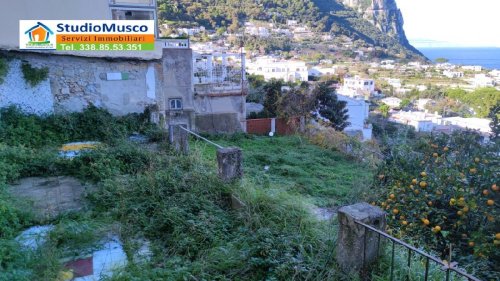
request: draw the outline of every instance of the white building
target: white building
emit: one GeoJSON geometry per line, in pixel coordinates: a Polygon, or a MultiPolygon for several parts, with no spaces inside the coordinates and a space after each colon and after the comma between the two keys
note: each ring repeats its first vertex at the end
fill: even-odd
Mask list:
{"type": "Polygon", "coordinates": [[[392,108],[396,108],[399,107],[402,101],[402,100],[396,97],[389,97],[382,99],[381,102],[387,105],[392,108]]]}
{"type": "Polygon", "coordinates": [[[401,81],[400,79],[394,78],[387,78],[387,80],[388,84],[395,88],[400,88],[402,86],[401,81]]]}
{"type": "Polygon", "coordinates": [[[245,33],[255,36],[262,37],[269,37],[270,35],[269,29],[265,27],[259,26],[249,26],[245,28],[245,33]]]}
{"type": "Polygon", "coordinates": [[[302,61],[286,60],[281,60],[276,58],[270,57],[260,57],[251,62],[247,63],[247,70],[250,74],[261,75],[265,77],[263,78],[267,81],[271,79],[281,79],[288,82],[303,81],[308,81],[308,72],[306,64],[302,61]]]}
{"type": "Polygon", "coordinates": [[[180,34],[188,34],[186,35],[192,36],[200,33],[205,31],[205,27],[201,26],[199,27],[185,28],[181,28],[177,29],[177,32],[180,34]]]}
{"type": "Polygon", "coordinates": [[[308,70],[308,75],[310,76],[317,77],[333,75],[336,73],[338,67],[335,66],[331,67],[326,67],[314,66],[308,70]]]}
{"type": "Polygon", "coordinates": [[[443,118],[443,124],[446,125],[451,125],[464,129],[476,130],[482,133],[490,134],[491,132],[490,124],[491,120],[483,118],[471,118],[453,117],[449,117],[447,118],[443,118]]]}
{"type": "Polygon", "coordinates": [[[460,78],[464,76],[464,73],[459,71],[444,70],[443,73],[443,75],[449,78],[460,78]]]}
{"type": "Polygon", "coordinates": [[[371,124],[368,124],[367,121],[369,114],[369,104],[362,98],[354,98],[347,96],[341,95],[337,95],[338,99],[347,103],[346,107],[348,111],[348,122],[351,124],[343,130],[346,132],[358,132],[362,133],[363,140],[370,140],[372,137],[372,128],[371,124]]]}
{"type": "Polygon", "coordinates": [[[493,79],[487,76],[485,75],[487,74],[476,74],[473,81],[473,85],[475,88],[482,87],[491,87],[495,86],[495,83],[493,79]]]}
{"type": "Polygon", "coordinates": [[[375,84],[373,79],[365,79],[358,76],[350,77],[344,78],[344,82],[343,85],[339,91],[339,93],[343,95],[352,97],[361,96],[372,96],[375,92],[375,84]]]}
{"type": "Polygon", "coordinates": [[[475,65],[477,66],[462,66],[461,68],[465,70],[469,70],[473,71],[478,72],[482,71],[482,66],[481,66],[475,65]]]}
{"type": "Polygon", "coordinates": [[[423,111],[425,110],[425,106],[429,103],[434,101],[431,99],[419,99],[416,101],[416,105],[418,109],[423,111]]]}
{"type": "Polygon", "coordinates": [[[433,131],[436,126],[442,124],[442,117],[437,114],[432,114],[425,112],[407,112],[401,111],[396,113],[395,113],[390,116],[389,121],[402,124],[408,125],[414,127],[417,132],[429,132],[433,131]]]}

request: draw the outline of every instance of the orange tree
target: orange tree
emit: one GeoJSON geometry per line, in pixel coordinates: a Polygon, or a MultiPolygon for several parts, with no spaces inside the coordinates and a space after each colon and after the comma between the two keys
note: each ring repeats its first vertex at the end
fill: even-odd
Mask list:
{"type": "Polygon", "coordinates": [[[451,135],[435,135],[423,136],[410,142],[403,142],[388,148],[385,164],[380,170],[375,181],[376,200],[372,202],[388,212],[389,231],[399,237],[410,239],[420,242],[423,247],[441,254],[442,258],[448,258],[449,248],[452,244],[453,254],[452,259],[461,263],[477,262],[486,266],[482,273],[483,277],[490,278],[494,275],[498,278],[500,254],[500,210],[499,174],[500,166],[499,155],[500,151],[498,143],[481,143],[481,136],[472,132],[458,132],[451,135]]]}

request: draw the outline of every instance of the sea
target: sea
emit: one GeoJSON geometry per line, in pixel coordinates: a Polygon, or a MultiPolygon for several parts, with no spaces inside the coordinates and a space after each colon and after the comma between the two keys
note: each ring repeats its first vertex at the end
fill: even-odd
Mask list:
{"type": "Polygon", "coordinates": [[[449,63],[460,65],[480,65],[488,69],[496,69],[500,70],[500,48],[449,48],[440,47],[438,48],[418,48],[426,57],[433,61],[438,58],[445,58],[449,60],[449,63]]]}

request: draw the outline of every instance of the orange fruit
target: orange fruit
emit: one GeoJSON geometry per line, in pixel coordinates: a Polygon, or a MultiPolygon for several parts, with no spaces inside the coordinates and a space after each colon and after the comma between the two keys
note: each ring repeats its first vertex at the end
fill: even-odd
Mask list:
{"type": "Polygon", "coordinates": [[[477,163],[481,162],[480,161],[480,158],[476,157],[475,157],[474,161],[477,163]]]}
{"type": "Polygon", "coordinates": [[[500,245],[500,240],[494,240],[493,242],[495,246],[496,246],[500,245]]]}
{"type": "Polygon", "coordinates": [[[420,187],[425,188],[427,185],[428,184],[424,181],[422,181],[419,183],[420,187]]]}
{"type": "Polygon", "coordinates": [[[488,200],[487,201],[487,205],[489,206],[493,206],[494,204],[494,200],[490,199],[488,200]]]}
{"type": "Polygon", "coordinates": [[[468,171],[473,174],[477,173],[477,169],[476,168],[472,168],[468,171]]]}
{"type": "Polygon", "coordinates": [[[438,153],[433,153],[432,156],[434,157],[438,157],[438,153]]]}
{"type": "Polygon", "coordinates": [[[432,231],[435,233],[437,233],[441,231],[441,227],[438,225],[439,226],[435,226],[432,231]]]}
{"type": "Polygon", "coordinates": [[[417,195],[421,192],[417,189],[413,191],[415,192],[414,193],[417,195]]]}
{"type": "Polygon", "coordinates": [[[438,195],[442,195],[443,194],[442,190],[437,190],[436,193],[438,195]]]}
{"type": "Polygon", "coordinates": [[[412,179],[412,183],[413,185],[417,184],[417,179],[412,179]]]}
{"type": "Polygon", "coordinates": [[[409,223],[405,220],[404,220],[400,223],[405,226],[409,223]]]}
{"type": "Polygon", "coordinates": [[[427,219],[423,219],[422,221],[425,226],[426,224],[426,226],[430,224],[430,221],[427,219]]]}
{"type": "Polygon", "coordinates": [[[381,205],[383,207],[384,207],[388,204],[386,202],[382,202],[381,205]]]}
{"type": "Polygon", "coordinates": [[[500,233],[496,233],[495,238],[495,239],[500,240],[500,233]]]}
{"type": "Polygon", "coordinates": [[[395,209],[392,210],[393,214],[396,215],[399,213],[399,210],[395,208],[395,209]]]}
{"type": "Polygon", "coordinates": [[[390,199],[394,199],[395,197],[395,195],[394,194],[390,194],[389,197],[390,199]]]}
{"type": "Polygon", "coordinates": [[[454,206],[456,203],[456,199],[452,198],[451,198],[449,202],[450,206],[454,206]]]}
{"type": "Polygon", "coordinates": [[[424,171],[425,172],[421,172],[420,174],[422,177],[426,177],[427,175],[428,174],[424,171]]]}
{"type": "Polygon", "coordinates": [[[432,200],[431,202],[430,200],[427,204],[429,205],[427,206],[432,206],[433,204],[432,200]]]}
{"type": "Polygon", "coordinates": [[[489,190],[485,189],[482,191],[482,194],[486,196],[487,195],[489,194],[489,190]]]}
{"type": "Polygon", "coordinates": [[[443,149],[445,152],[449,150],[449,148],[448,147],[444,147],[443,149]]]}
{"type": "Polygon", "coordinates": [[[468,244],[469,247],[474,247],[475,245],[476,244],[472,241],[471,240],[468,244]]]}
{"type": "Polygon", "coordinates": [[[462,216],[463,215],[463,211],[459,211],[461,210],[457,211],[457,215],[462,216]]]}
{"type": "Polygon", "coordinates": [[[469,207],[467,206],[466,206],[463,208],[463,212],[468,212],[469,211],[469,207]]]}
{"type": "Polygon", "coordinates": [[[489,222],[494,222],[495,220],[493,216],[489,215],[488,214],[487,219],[489,222]]]}
{"type": "Polygon", "coordinates": [[[499,187],[495,184],[493,184],[491,188],[492,190],[497,192],[498,190],[499,192],[499,187]]]}

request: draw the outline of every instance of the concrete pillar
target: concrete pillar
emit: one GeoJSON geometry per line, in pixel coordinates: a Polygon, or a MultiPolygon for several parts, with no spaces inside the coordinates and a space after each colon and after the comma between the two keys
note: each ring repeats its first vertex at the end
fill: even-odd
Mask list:
{"type": "Polygon", "coordinates": [[[380,230],[385,231],[386,224],[385,213],[382,209],[367,203],[359,203],[343,207],[338,210],[339,230],[337,241],[336,258],[337,262],[344,271],[353,272],[358,271],[376,260],[378,253],[378,234],[354,222],[356,220],[360,221],[380,230]]]}
{"type": "Polygon", "coordinates": [[[226,182],[229,182],[233,180],[239,179],[243,176],[242,149],[235,147],[231,147],[227,148],[221,148],[217,150],[218,174],[221,179],[226,182]]]}
{"type": "Polygon", "coordinates": [[[187,126],[183,125],[169,125],[169,143],[173,146],[175,150],[180,152],[184,154],[188,154],[189,152],[189,133],[181,128],[179,127],[182,126],[187,129],[187,126]]]}

